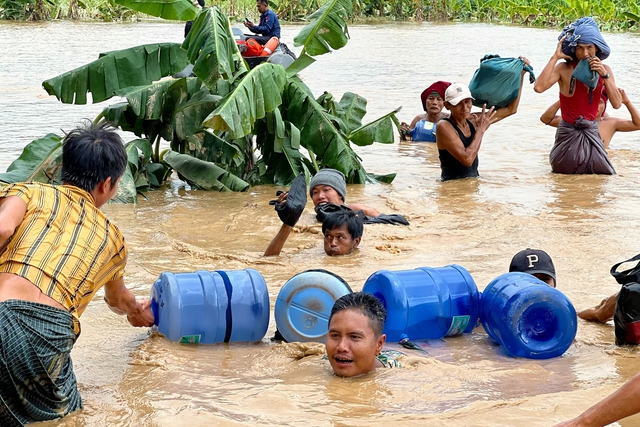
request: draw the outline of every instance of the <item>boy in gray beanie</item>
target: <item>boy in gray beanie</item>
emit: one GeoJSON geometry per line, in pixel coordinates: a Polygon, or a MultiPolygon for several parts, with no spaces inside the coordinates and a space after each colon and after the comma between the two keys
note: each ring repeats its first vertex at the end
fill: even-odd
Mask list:
{"type": "Polygon", "coordinates": [[[311,197],[315,207],[322,204],[329,203],[337,205],[345,205],[355,211],[362,210],[365,215],[372,217],[377,217],[381,213],[374,208],[360,204],[345,204],[346,198],[346,180],[344,174],[337,170],[329,168],[324,168],[319,171],[311,178],[309,187],[310,187],[309,193],[311,197]]]}
{"type": "MultiPolygon", "coordinates": [[[[324,204],[344,205],[355,211],[362,211],[366,216],[373,217],[378,217],[381,213],[373,208],[365,205],[357,204],[346,205],[346,180],[344,174],[337,170],[329,168],[324,168],[319,171],[310,179],[310,189],[309,193],[311,197],[315,207],[324,204]]],[[[272,256],[279,255],[288,237],[293,229],[293,227],[283,223],[280,230],[267,247],[263,256],[272,256]]],[[[281,204],[286,203],[288,193],[284,192],[278,196],[277,203],[281,204]]]]}
{"type": "Polygon", "coordinates": [[[334,203],[337,204],[343,204],[346,200],[346,180],[344,174],[337,170],[329,168],[319,170],[317,174],[310,179],[310,188],[309,192],[311,197],[313,197],[313,191],[316,186],[321,185],[332,187],[342,199],[342,203],[334,203]]]}

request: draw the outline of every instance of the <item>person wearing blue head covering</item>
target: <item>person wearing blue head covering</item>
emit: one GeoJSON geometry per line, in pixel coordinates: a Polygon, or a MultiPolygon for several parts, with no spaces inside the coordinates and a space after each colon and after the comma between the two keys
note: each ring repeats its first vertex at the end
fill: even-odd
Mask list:
{"type": "Polygon", "coordinates": [[[612,69],[601,61],[610,55],[609,47],[602,37],[593,18],[582,18],[562,29],[555,51],[548,63],[540,74],[534,86],[535,92],[542,93],[558,82],[562,120],[556,133],[555,143],[550,154],[550,161],[553,172],[569,174],[615,174],[615,170],[609,160],[598,130],[597,117],[601,93],[606,89],[612,108],[619,109],[623,100],[616,85],[612,69]]]}

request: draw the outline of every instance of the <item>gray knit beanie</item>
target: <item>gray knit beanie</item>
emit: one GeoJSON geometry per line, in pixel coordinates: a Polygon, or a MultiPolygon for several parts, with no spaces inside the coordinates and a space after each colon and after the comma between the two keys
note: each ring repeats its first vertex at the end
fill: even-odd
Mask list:
{"type": "Polygon", "coordinates": [[[341,196],[344,203],[346,200],[346,182],[344,174],[337,170],[329,168],[324,168],[317,172],[316,175],[311,178],[310,183],[310,196],[312,196],[313,190],[317,185],[327,185],[335,189],[337,193],[341,196]]]}

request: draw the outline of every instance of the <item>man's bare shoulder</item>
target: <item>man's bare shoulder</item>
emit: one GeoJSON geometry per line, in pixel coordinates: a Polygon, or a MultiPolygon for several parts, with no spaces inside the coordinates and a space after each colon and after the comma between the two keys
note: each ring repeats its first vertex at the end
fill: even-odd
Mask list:
{"type": "Polygon", "coordinates": [[[564,61],[557,63],[556,65],[556,70],[559,74],[560,72],[561,77],[570,77],[573,72],[574,67],[568,62],[564,61]]]}

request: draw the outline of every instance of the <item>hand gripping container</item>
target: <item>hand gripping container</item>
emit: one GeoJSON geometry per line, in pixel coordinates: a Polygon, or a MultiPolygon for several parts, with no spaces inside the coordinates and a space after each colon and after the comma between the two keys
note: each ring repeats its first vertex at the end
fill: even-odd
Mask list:
{"type": "Polygon", "coordinates": [[[267,286],[261,274],[253,269],[236,270],[198,271],[190,273],[181,273],[163,272],[153,285],[151,292],[152,307],[158,331],[165,335],[171,341],[182,343],[254,342],[259,341],[265,336],[269,323],[270,307],[267,286]]]}
{"type": "Polygon", "coordinates": [[[372,294],[381,300],[387,311],[387,316],[384,331],[389,341],[399,341],[405,337],[412,340],[435,339],[471,332],[477,323],[479,307],[479,295],[476,284],[466,269],[458,265],[448,265],[440,268],[423,267],[412,270],[391,271],[381,270],[371,275],[364,284],[363,292],[372,294]]]}
{"type": "Polygon", "coordinates": [[[549,286],[532,275],[518,272],[512,272],[501,275],[489,283],[482,294],[480,306],[480,320],[488,335],[503,346],[512,356],[534,359],[546,359],[562,355],[572,343],[577,331],[577,318],[575,310],[568,298],[560,291],[549,286]]]}
{"type": "Polygon", "coordinates": [[[276,300],[274,314],[278,331],[287,342],[326,342],[328,330],[328,322],[331,310],[336,300],[341,297],[352,292],[348,284],[340,276],[325,270],[317,269],[302,272],[294,276],[285,283],[281,289],[276,300]]]}

